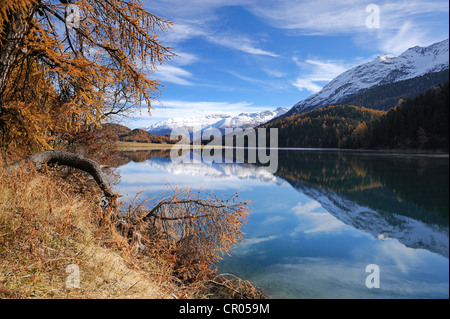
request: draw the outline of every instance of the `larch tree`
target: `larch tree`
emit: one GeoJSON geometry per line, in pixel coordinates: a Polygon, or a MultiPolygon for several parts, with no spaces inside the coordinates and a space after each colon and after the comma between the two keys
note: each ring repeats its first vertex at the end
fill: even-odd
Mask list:
{"type": "MultiPolygon", "coordinates": [[[[6,172],[23,168],[24,162],[39,169],[50,163],[66,165],[80,169],[92,175],[108,201],[101,222],[105,221],[111,212],[119,208],[117,201],[118,194],[111,188],[98,163],[78,154],[54,150],[39,151],[49,147],[48,142],[60,131],[64,132],[84,124],[98,123],[108,115],[122,112],[126,105],[147,106],[150,113],[151,102],[156,98],[161,86],[160,82],[148,76],[160,65],[175,56],[171,49],[161,43],[159,34],[169,29],[172,23],[148,12],[138,0],[78,0],[73,3],[65,0],[0,0],[0,139],[1,147],[12,143],[26,149],[26,157],[6,166],[6,172]]],[[[137,238],[138,248],[144,244],[158,248],[159,243],[170,244],[167,250],[172,261],[176,259],[176,269],[186,277],[192,276],[202,279],[208,267],[242,238],[241,225],[246,221],[247,203],[238,203],[237,195],[225,200],[194,197],[189,192],[180,194],[175,193],[173,197],[165,198],[136,223],[147,230],[145,240],[133,223],[138,215],[134,214],[119,224],[130,243],[137,238]]]]}
{"type": "Polygon", "coordinates": [[[150,113],[151,102],[159,95],[161,83],[148,77],[159,65],[171,59],[175,53],[161,43],[159,34],[168,30],[172,23],[147,11],[138,0],[2,0],[0,4],[0,133],[2,146],[19,143],[30,152],[46,149],[55,132],[91,123],[97,123],[109,115],[122,112],[127,106],[136,105],[147,107],[150,113]]]}

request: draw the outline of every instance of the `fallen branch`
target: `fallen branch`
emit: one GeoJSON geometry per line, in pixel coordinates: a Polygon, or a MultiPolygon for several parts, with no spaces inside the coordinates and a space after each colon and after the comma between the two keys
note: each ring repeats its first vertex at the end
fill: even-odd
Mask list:
{"type": "Polygon", "coordinates": [[[36,170],[40,170],[45,164],[53,164],[64,165],[79,169],[90,174],[94,179],[107,198],[115,198],[119,196],[112,191],[101,169],[101,166],[96,162],[77,154],[62,151],[52,150],[50,151],[45,151],[34,154],[9,165],[7,169],[15,169],[20,167],[23,162],[28,163],[32,163],[36,170]]]}

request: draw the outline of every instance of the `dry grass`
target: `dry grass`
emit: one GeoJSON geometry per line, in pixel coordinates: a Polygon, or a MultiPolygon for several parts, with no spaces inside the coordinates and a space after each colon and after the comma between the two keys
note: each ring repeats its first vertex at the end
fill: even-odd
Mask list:
{"type": "Polygon", "coordinates": [[[139,267],[137,256],[133,255],[132,248],[127,244],[127,240],[117,233],[112,221],[105,214],[106,210],[101,206],[99,194],[85,186],[85,192],[80,192],[79,187],[73,188],[70,181],[54,178],[51,173],[43,174],[24,168],[20,171],[7,173],[0,169],[0,298],[172,298],[179,288],[171,283],[170,267],[164,267],[164,263],[156,260],[146,260],[149,269],[153,268],[154,274],[139,267]],[[71,274],[66,272],[66,267],[72,264],[78,266],[80,278],[80,288],[66,288],[66,280],[71,274]]]}

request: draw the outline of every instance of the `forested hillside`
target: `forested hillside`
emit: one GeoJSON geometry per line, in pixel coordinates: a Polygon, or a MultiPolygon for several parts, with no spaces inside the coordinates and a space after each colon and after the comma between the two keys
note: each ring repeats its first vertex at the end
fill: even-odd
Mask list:
{"type": "Polygon", "coordinates": [[[367,123],[371,122],[381,117],[386,112],[369,109],[362,107],[337,105],[319,109],[315,111],[304,113],[287,118],[282,119],[260,126],[262,128],[278,128],[279,139],[279,147],[299,147],[306,148],[310,147],[329,148],[334,148],[341,147],[348,144],[348,140],[353,134],[358,135],[367,127],[367,123]]]}
{"type": "Polygon", "coordinates": [[[261,126],[259,128],[278,128],[279,139],[279,147],[294,147],[307,148],[311,147],[326,148],[354,148],[377,149],[415,149],[448,150],[449,140],[449,87],[448,81],[442,86],[438,86],[429,90],[413,99],[401,100],[401,105],[386,111],[375,110],[363,107],[342,105],[332,106],[274,121],[261,126]]]}
{"type": "Polygon", "coordinates": [[[410,99],[401,104],[400,106],[390,110],[387,114],[362,129],[356,134],[352,135],[345,146],[353,148],[381,148],[404,149],[428,149],[449,150],[449,83],[448,81],[443,85],[429,90],[414,99],[410,99]]]}
{"type": "Polygon", "coordinates": [[[116,138],[117,140],[127,142],[152,143],[162,143],[173,144],[178,141],[170,139],[170,134],[164,135],[154,135],[149,133],[142,129],[131,129],[125,126],[119,124],[111,123],[106,123],[102,125],[102,129],[108,132],[116,138]]]}

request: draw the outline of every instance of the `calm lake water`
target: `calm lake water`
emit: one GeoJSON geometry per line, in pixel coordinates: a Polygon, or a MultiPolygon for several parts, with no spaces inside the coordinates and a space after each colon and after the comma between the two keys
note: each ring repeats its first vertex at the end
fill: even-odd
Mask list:
{"type": "Polygon", "coordinates": [[[333,151],[329,150],[280,150],[278,154],[278,169],[274,175],[262,167],[246,164],[173,163],[167,151],[147,151],[123,152],[120,156],[120,181],[117,187],[128,200],[141,190],[141,198],[159,196],[170,187],[200,189],[230,196],[238,190],[240,199],[252,201],[251,212],[244,230],[246,239],[237,246],[236,250],[217,265],[220,273],[232,273],[260,287],[272,298],[449,298],[449,157],[333,151]],[[374,283],[375,272],[365,270],[368,265],[378,265],[379,288],[368,288],[365,282],[374,283]]]}

